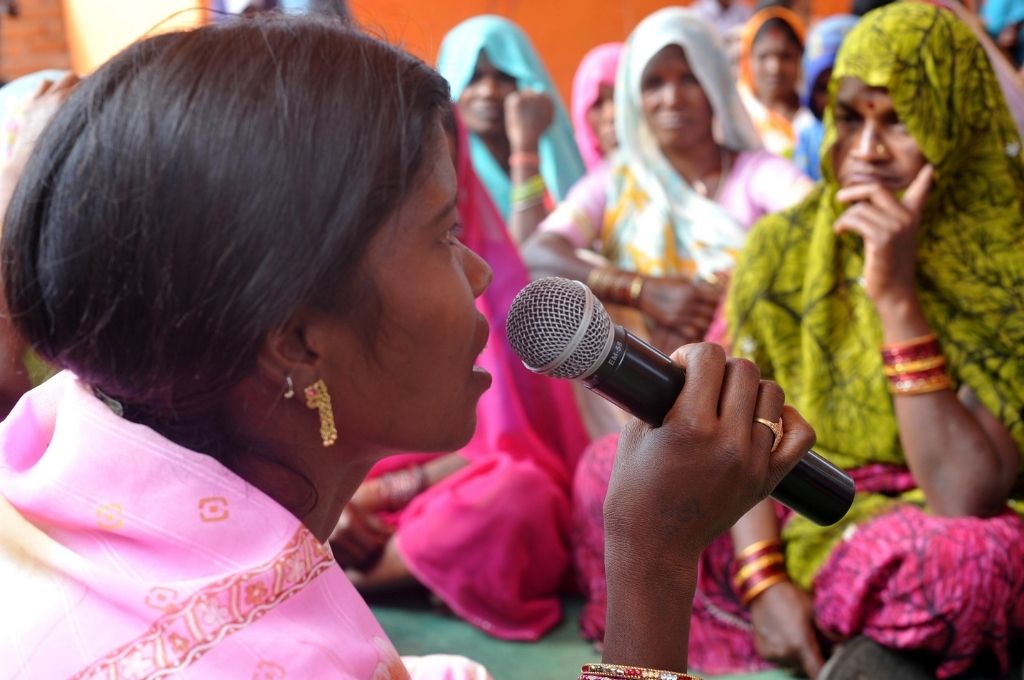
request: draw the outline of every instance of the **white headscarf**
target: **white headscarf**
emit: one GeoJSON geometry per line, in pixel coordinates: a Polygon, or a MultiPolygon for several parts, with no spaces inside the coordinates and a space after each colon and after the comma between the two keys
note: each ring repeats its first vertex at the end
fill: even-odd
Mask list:
{"type": "Polygon", "coordinates": [[[620,144],[613,171],[609,205],[616,206],[632,188],[640,188],[650,203],[616,211],[623,217],[614,227],[612,236],[617,243],[615,258],[619,264],[650,275],[682,275],[663,254],[673,252],[694,262],[697,275],[704,276],[732,266],[734,255],[745,239],[745,230],[718,204],[694,191],[672,167],[660,149],[641,109],[641,81],[645,67],[659,51],[672,44],[681,47],[691,68],[711,106],[714,118],[713,133],[718,144],[734,151],[749,151],[761,148],[758,135],[739,98],[724,49],[715,31],[691,10],[671,6],[647,16],[629,36],[618,70],[615,89],[616,131],[620,144]],[[623,186],[623,177],[635,179],[636,187],[623,186]]]}

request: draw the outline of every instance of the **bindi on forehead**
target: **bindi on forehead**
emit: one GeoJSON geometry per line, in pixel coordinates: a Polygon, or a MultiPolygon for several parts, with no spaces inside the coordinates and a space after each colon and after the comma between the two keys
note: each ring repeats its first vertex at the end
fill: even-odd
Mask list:
{"type": "Polygon", "coordinates": [[[864,109],[868,113],[880,115],[889,113],[893,111],[893,104],[887,93],[877,90],[873,90],[866,93],[860,98],[864,109]]]}

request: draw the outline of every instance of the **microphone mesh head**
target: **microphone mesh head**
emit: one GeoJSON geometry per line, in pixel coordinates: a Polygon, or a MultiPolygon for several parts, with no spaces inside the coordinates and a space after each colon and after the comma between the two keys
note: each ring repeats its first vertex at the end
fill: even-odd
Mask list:
{"type": "Polygon", "coordinates": [[[507,338],[515,352],[529,369],[555,377],[573,379],[587,376],[595,370],[606,357],[613,328],[606,311],[590,290],[579,282],[557,277],[547,277],[533,281],[518,293],[511,306],[506,325],[507,338]],[[592,299],[593,307],[590,320],[580,337],[576,337],[585,318],[588,296],[592,299]]]}

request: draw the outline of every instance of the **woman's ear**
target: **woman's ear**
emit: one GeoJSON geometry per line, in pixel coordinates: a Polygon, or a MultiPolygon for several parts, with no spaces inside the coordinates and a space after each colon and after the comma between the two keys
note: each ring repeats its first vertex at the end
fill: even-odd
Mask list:
{"type": "Polygon", "coordinates": [[[258,372],[270,383],[280,385],[283,392],[294,385],[306,385],[315,382],[318,378],[319,355],[307,340],[308,314],[299,311],[282,326],[272,329],[267,335],[257,359],[258,372]]]}

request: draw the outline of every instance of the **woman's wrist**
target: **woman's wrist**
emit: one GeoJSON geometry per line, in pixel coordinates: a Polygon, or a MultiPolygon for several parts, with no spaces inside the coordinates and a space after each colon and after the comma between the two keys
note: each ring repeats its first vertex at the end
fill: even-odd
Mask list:
{"type": "Polygon", "coordinates": [[[588,275],[586,283],[595,295],[602,300],[635,308],[641,309],[643,293],[648,278],[636,273],[627,272],[611,267],[595,267],[588,275]]]}
{"type": "Polygon", "coordinates": [[[883,296],[875,301],[875,307],[880,319],[886,342],[898,342],[921,334],[922,324],[928,328],[915,290],[898,290],[883,296]]]}
{"type": "Polygon", "coordinates": [[[428,486],[427,476],[424,467],[419,464],[414,466],[384,475],[379,478],[379,492],[384,510],[396,511],[403,508],[428,486]]]}
{"type": "Polygon", "coordinates": [[[619,560],[607,552],[608,611],[603,659],[606,663],[653,667],[685,672],[687,666],[686,643],[697,577],[697,558],[664,562],[657,556],[639,552],[628,552],[619,560]]]}
{"type": "Polygon", "coordinates": [[[508,135],[510,143],[510,151],[512,155],[517,154],[531,154],[535,155],[539,153],[539,141],[540,135],[535,135],[531,133],[515,133],[510,131],[508,135]]]}

